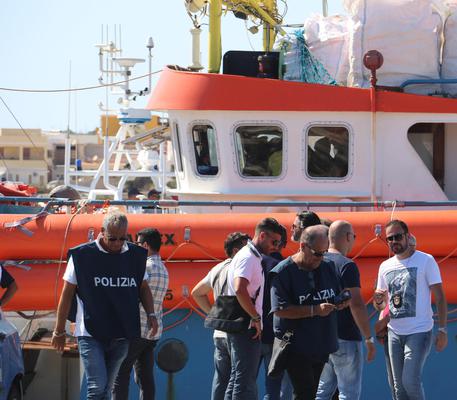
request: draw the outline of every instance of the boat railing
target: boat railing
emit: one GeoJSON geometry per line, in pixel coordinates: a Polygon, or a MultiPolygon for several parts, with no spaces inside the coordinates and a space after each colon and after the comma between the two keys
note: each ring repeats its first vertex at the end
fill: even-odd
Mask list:
{"type": "Polygon", "coordinates": [[[26,203],[45,203],[45,209],[53,206],[76,205],[115,206],[140,207],[148,207],[162,209],[178,209],[182,207],[193,207],[197,206],[206,207],[225,207],[230,209],[234,209],[240,207],[251,207],[255,208],[264,207],[280,207],[305,209],[320,208],[340,208],[384,210],[400,208],[426,208],[445,207],[450,208],[457,207],[457,201],[452,200],[446,201],[406,201],[400,200],[374,201],[216,201],[182,200],[167,199],[159,200],[74,200],[45,197],[26,197],[4,196],[0,198],[0,203],[13,203],[17,204],[26,203]]]}
{"type": "Polygon", "coordinates": [[[403,82],[399,87],[403,89],[408,86],[413,85],[420,85],[441,84],[457,84],[457,79],[453,78],[448,78],[444,79],[410,79],[403,82]]]}

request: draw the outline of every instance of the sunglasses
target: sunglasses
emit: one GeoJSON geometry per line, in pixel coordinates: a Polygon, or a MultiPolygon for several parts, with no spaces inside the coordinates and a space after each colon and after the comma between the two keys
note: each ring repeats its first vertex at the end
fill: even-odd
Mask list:
{"type": "Polygon", "coordinates": [[[403,238],[404,234],[405,233],[399,233],[397,234],[391,235],[386,237],[386,241],[388,242],[399,241],[403,238]]]}
{"type": "Polygon", "coordinates": [[[124,242],[128,240],[128,238],[126,237],[118,237],[120,238],[114,237],[106,237],[107,240],[111,242],[120,241],[124,242]]]}
{"type": "Polygon", "coordinates": [[[318,257],[319,257],[319,258],[324,256],[327,252],[327,250],[326,250],[322,252],[317,251],[313,249],[308,245],[306,243],[306,247],[308,247],[308,248],[313,255],[313,256],[318,257]]]}
{"type": "MultiPolygon", "coordinates": [[[[273,240],[271,241],[273,242],[271,242],[274,247],[278,247],[281,243],[281,240],[275,240],[277,239],[273,240]]],[[[271,238],[273,237],[267,232],[265,232],[268,237],[271,238]]]]}

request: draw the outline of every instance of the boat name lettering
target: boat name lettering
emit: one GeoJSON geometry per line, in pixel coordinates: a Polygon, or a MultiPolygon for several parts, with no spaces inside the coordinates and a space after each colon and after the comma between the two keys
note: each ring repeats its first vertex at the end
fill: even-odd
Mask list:
{"type": "Polygon", "coordinates": [[[167,290],[164,300],[169,301],[173,300],[173,298],[174,298],[172,289],[167,289],[167,290]]]}
{"type": "Polygon", "coordinates": [[[162,239],[162,242],[162,244],[167,245],[176,245],[176,241],[175,243],[174,238],[175,234],[173,233],[167,234],[169,233],[164,233],[166,234],[161,234],[161,236],[162,238],[165,237],[165,242],[164,244],[162,239]]]}
{"type": "Polygon", "coordinates": [[[95,287],[101,286],[106,287],[138,287],[134,278],[126,277],[94,277],[94,281],[95,287]]]}
{"type": "MultiPolygon", "coordinates": [[[[328,300],[335,296],[335,293],[333,289],[324,289],[319,291],[315,292],[312,299],[316,301],[324,300],[328,300]]],[[[304,303],[313,294],[311,293],[306,293],[308,294],[299,296],[299,301],[300,305],[304,303]]]]}

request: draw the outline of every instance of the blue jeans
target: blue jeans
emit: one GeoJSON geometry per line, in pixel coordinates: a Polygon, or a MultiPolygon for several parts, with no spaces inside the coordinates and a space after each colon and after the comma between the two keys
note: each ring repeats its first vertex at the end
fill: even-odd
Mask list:
{"type": "Polygon", "coordinates": [[[114,383],[112,400],[128,400],[130,378],[132,366],[134,370],[135,381],[139,387],[139,400],[155,400],[155,387],[153,371],[154,363],[154,349],[158,340],[149,340],[142,338],[131,339],[127,356],[122,363],[114,383]]]}
{"type": "Polygon", "coordinates": [[[324,366],[320,379],[317,393],[316,400],[330,400],[338,387],[340,400],[357,400],[360,398],[361,390],[363,362],[362,342],[358,341],[349,341],[339,339],[339,349],[334,353],[330,354],[328,362],[324,366]]]}
{"type": "Polygon", "coordinates": [[[223,400],[225,396],[226,390],[229,382],[231,371],[231,367],[230,352],[228,344],[227,338],[223,337],[214,337],[214,344],[215,348],[214,353],[214,365],[215,369],[212,386],[211,400],[223,400]]]}
{"type": "Polygon", "coordinates": [[[287,372],[285,372],[279,376],[274,378],[267,376],[268,368],[272,354],[273,344],[261,344],[261,361],[263,360],[264,367],[265,371],[265,395],[262,400],[290,400],[292,397],[292,385],[289,378],[287,372]]]}
{"type": "Polygon", "coordinates": [[[395,394],[393,380],[392,371],[389,352],[388,345],[388,340],[387,335],[384,340],[384,344],[383,345],[385,358],[387,375],[388,382],[390,390],[391,390],[392,400],[395,400],[395,394]]]}
{"type": "Polygon", "coordinates": [[[129,342],[127,339],[115,339],[106,341],[102,341],[86,336],[79,336],[78,341],[79,353],[84,366],[87,383],[87,394],[86,399],[91,400],[109,400],[114,381],[118,373],[120,367],[128,352],[129,342]]]}
{"type": "Polygon", "coordinates": [[[255,330],[251,329],[246,332],[238,333],[228,333],[227,336],[230,352],[231,360],[231,374],[225,397],[225,400],[255,400],[258,398],[256,381],[257,371],[260,359],[261,343],[259,339],[251,339],[255,334],[255,330]]]}
{"type": "Polygon", "coordinates": [[[432,331],[407,335],[397,335],[391,330],[388,331],[388,343],[396,400],[421,400],[425,399],[425,395],[421,378],[423,367],[431,348],[432,340],[432,331]]]}

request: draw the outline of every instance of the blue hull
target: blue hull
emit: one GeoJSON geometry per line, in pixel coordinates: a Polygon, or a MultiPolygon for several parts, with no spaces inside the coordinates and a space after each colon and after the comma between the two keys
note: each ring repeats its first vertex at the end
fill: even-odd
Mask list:
{"type": "MultiPolygon", "coordinates": [[[[187,346],[189,354],[189,361],[183,370],[175,374],[173,378],[174,384],[175,400],[203,400],[210,399],[210,395],[213,369],[213,357],[212,331],[204,328],[202,318],[193,313],[191,317],[179,325],[165,332],[162,339],[175,338],[182,340],[187,346]]],[[[457,381],[455,374],[457,324],[450,323],[449,328],[449,343],[444,352],[438,354],[433,347],[424,369],[424,385],[427,399],[451,399],[457,397],[457,381]]],[[[387,380],[383,348],[378,344],[376,360],[369,364],[365,364],[363,380],[362,399],[379,400],[386,400],[391,398],[387,380]]],[[[155,374],[157,391],[156,399],[167,399],[167,374],[155,366],[155,374]]],[[[171,325],[186,316],[188,310],[178,310],[165,317],[165,326],[171,325]]],[[[259,398],[262,399],[264,394],[264,372],[262,367],[260,371],[258,380],[259,398]]],[[[129,400],[138,399],[138,389],[132,378],[131,383],[129,400]]],[[[81,399],[85,398],[85,384],[83,383],[81,393],[81,399]]],[[[448,308],[453,309],[454,305],[448,308]]]]}

